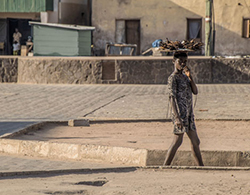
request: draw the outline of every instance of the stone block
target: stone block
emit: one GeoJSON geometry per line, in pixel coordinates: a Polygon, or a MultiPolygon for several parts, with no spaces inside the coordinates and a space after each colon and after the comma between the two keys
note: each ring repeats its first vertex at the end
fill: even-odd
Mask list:
{"type": "Polygon", "coordinates": [[[19,140],[4,139],[0,139],[0,152],[11,154],[18,154],[19,148],[19,140]]]}
{"type": "Polygon", "coordinates": [[[236,151],[203,151],[202,154],[203,159],[205,166],[222,166],[226,167],[235,166],[237,165],[237,160],[238,152],[236,151]]]}
{"type": "Polygon", "coordinates": [[[68,126],[74,127],[75,126],[90,126],[89,120],[87,119],[72,119],[68,121],[68,126]]]}
{"type": "Polygon", "coordinates": [[[238,157],[238,162],[237,166],[245,167],[249,167],[250,165],[250,151],[245,151],[243,152],[239,152],[238,157]]]}
{"type": "MultiPolygon", "coordinates": [[[[237,166],[237,160],[238,152],[236,151],[202,151],[202,156],[205,166],[222,166],[226,167],[233,166],[237,166]]],[[[176,154],[171,165],[176,166],[195,166],[195,160],[191,151],[185,151],[179,150],[176,154]]],[[[149,150],[148,153],[147,162],[147,166],[162,166],[165,159],[167,151],[163,150],[149,150]]],[[[246,158],[241,158],[240,164],[246,164],[250,163],[250,160],[246,158]]]]}
{"type": "Polygon", "coordinates": [[[20,141],[19,154],[30,156],[47,157],[49,152],[49,144],[48,142],[38,141],[20,141]]]}
{"type": "Polygon", "coordinates": [[[119,162],[128,165],[145,166],[146,166],[147,154],[147,150],[145,149],[128,148],[122,147],[112,147],[112,149],[110,153],[109,161],[112,162],[119,162]]]}
{"type": "Polygon", "coordinates": [[[194,159],[194,158],[191,151],[184,151],[180,150],[179,152],[178,150],[172,162],[172,165],[175,166],[192,166],[196,165],[194,159]]]}
{"type": "Polygon", "coordinates": [[[75,160],[79,159],[79,145],[77,144],[59,143],[49,143],[49,156],[47,156],[51,158],[64,159],[75,159],[75,160]]]}
{"type": "Polygon", "coordinates": [[[162,166],[164,162],[166,155],[167,151],[163,150],[148,150],[147,160],[146,165],[149,166],[162,166]]]}
{"type": "Polygon", "coordinates": [[[111,151],[111,147],[109,146],[90,145],[81,145],[79,155],[80,155],[80,159],[89,159],[102,160],[104,161],[108,159],[107,154],[108,156],[111,151]]]}
{"type": "Polygon", "coordinates": [[[103,146],[93,145],[82,145],[80,148],[80,159],[99,160],[105,161],[107,162],[120,163],[128,165],[144,166],[146,165],[147,151],[146,149],[139,149],[120,147],[103,146]]]}

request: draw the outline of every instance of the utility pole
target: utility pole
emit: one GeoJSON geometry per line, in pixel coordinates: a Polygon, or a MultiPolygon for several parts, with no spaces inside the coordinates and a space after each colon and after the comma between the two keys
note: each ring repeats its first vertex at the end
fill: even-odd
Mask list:
{"type": "Polygon", "coordinates": [[[212,50],[213,48],[212,44],[213,44],[212,27],[212,14],[213,0],[206,0],[206,10],[205,27],[205,55],[207,56],[211,56],[213,52],[212,50]]]}

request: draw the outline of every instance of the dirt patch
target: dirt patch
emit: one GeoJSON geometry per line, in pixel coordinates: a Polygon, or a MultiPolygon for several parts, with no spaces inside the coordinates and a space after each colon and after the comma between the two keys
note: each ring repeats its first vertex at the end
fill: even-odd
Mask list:
{"type": "MultiPolygon", "coordinates": [[[[168,148],[172,140],[173,135],[172,132],[173,126],[171,122],[135,122],[131,123],[112,123],[92,124],[88,127],[70,127],[66,125],[57,124],[53,123],[49,123],[37,131],[30,132],[24,135],[19,136],[18,139],[29,140],[36,140],[54,142],[103,145],[139,148],[164,150],[168,148]]],[[[249,121],[196,121],[197,130],[201,143],[201,150],[228,150],[250,150],[250,133],[249,129],[250,123],[249,121]]],[[[188,137],[185,135],[183,143],[179,150],[190,150],[190,143],[188,137]]]]}
{"type": "Polygon", "coordinates": [[[109,173],[87,174],[77,174],[61,175],[50,177],[44,177],[5,179],[0,181],[0,194],[23,195],[44,195],[44,192],[50,192],[50,194],[62,194],[62,192],[68,192],[72,194],[101,195],[156,195],[160,194],[183,195],[195,195],[206,194],[213,195],[246,194],[250,194],[249,184],[250,186],[249,171],[224,171],[178,170],[170,170],[138,170],[134,172],[122,173],[109,173]],[[71,185],[76,182],[94,180],[99,177],[105,177],[110,182],[100,187],[85,185],[71,185]]]}

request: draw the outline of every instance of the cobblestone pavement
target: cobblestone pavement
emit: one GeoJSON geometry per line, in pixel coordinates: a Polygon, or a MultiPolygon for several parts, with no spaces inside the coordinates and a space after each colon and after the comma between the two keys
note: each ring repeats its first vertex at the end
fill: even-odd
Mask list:
{"type": "MultiPolygon", "coordinates": [[[[160,119],[168,117],[167,111],[169,110],[167,92],[167,85],[40,85],[18,84],[0,84],[0,102],[1,106],[0,123],[0,135],[19,129],[36,122],[41,121],[61,121],[84,116],[88,117],[127,118],[134,118],[138,119],[143,118],[160,119]]],[[[199,91],[199,96],[194,97],[195,111],[196,119],[250,119],[250,85],[244,84],[227,84],[209,85],[198,85],[199,91]]]]}

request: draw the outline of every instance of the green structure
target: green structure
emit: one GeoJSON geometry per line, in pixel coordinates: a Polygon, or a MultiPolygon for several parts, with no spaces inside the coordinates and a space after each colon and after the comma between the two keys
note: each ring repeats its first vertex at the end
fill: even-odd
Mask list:
{"type": "Polygon", "coordinates": [[[94,27],[82,26],[74,25],[54,24],[48,23],[30,22],[33,28],[33,40],[34,46],[33,50],[35,56],[91,56],[91,32],[96,28],[94,27]]]}
{"type": "Polygon", "coordinates": [[[53,11],[53,4],[54,0],[0,0],[0,12],[27,12],[40,12],[53,11]]]}

